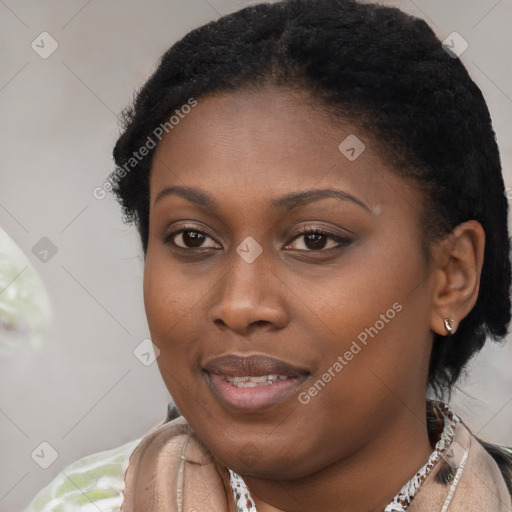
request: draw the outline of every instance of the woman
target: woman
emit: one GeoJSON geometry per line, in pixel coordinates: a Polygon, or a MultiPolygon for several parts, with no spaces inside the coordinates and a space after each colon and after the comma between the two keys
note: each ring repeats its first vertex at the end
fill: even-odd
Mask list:
{"type": "Polygon", "coordinates": [[[506,200],[498,150],[485,100],[454,52],[443,46],[426,23],[396,9],[346,0],[290,0],[249,7],[192,31],[169,49],[125,116],[124,130],[113,150],[117,168],[109,180],[129,222],[137,224],[145,257],[144,302],[152,340],[159,350],[158,365],[179,414],[116,453],[117,479],[97,480],[80,499],[101,510],[114,509],[122,499],[122,511],[386,511],[511,511],[512,451],[479,441],[445,402],[464,367],[488,339],[504,338],[510,318],[510,266],[506,200]]]}

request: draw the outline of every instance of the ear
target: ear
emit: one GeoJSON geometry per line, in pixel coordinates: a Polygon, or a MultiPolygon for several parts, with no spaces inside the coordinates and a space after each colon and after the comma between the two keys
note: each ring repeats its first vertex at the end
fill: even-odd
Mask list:
{"type": "Polygon", "coordinates": [[[450,334],[445,327],[445,318],[454,319],[448,323],[452,326],[452,335],[456,330],[459,324],[469,313],[476,303],[480,285],[480,278],[483,264],[485,243],[485,233],[480,223],[474,220],[470,220],[459,225],[446,237],[435,245],[433,252],[434,269],[433,282],[432,309],[430,326],[431,330],[443,336],[450,334]]]}

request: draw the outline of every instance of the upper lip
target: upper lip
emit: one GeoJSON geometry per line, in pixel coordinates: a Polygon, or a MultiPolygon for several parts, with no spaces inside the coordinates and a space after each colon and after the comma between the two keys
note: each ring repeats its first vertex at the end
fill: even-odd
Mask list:
{"type": "Polygon", "coordinates": [[[206,362],[202,367],[210,373],[227,376],[237,377],[250,376],[258,377],[259,376],[272,375],[297,376],[307,374],[307,371],[292,365],[284,361],[265,355],[240,356],[238,355],[228,355],[215,358],[206,362]]]}

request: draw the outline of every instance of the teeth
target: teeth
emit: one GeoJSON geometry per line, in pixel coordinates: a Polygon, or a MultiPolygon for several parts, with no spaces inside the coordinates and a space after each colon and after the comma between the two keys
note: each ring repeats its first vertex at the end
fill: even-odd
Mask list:
{"type": "Polygon", "coordinates": [[[224,379],[232,385],[236,387],[255,387],[259,385],[270,385],[275,382],[289,379],[290,377],[282,375],[272,374],[273,375],[260,376],[256,377],[252,376],[232,377],[224,376],[224,379]]]}

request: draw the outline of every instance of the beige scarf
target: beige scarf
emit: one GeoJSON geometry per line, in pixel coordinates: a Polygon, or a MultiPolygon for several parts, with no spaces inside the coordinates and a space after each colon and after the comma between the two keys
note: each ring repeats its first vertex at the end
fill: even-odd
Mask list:
{"type": "MultiPolygon", "coordinates": [[[[125,477],[124,499],[121,512],[236,512],[230,489],[229,471],[217,462],[182,416],[154,429],[146,435],[131,455],[125,477]]],[[[511,498],[497,464],[463,423],[457,423],[453,441],[441,460],[432,469],[409,506],[406,512],[512,512],[511,498]],[[441,483],[436,476],[451,466],[455,475],[448,483],[441,483]]]]}

